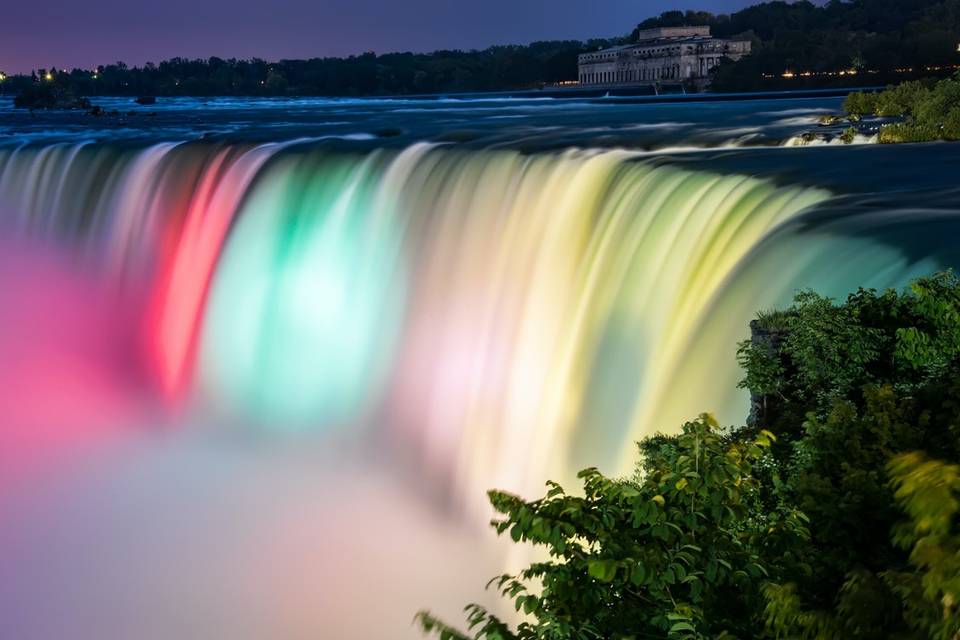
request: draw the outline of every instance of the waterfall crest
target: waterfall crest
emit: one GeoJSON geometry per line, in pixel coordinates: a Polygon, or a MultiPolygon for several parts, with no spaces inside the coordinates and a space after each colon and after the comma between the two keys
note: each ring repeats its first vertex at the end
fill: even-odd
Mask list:
{"type": "Polygon", "coordinates": [[[491,485],[533,491],[545,477],[568,478],[580,465],[598,465],[613,473],[629,470],[633,441],[656,431],[670,431],[702,411],[718,411],[723,421],[740,422],[746,401],[736,390],[735,345],[753,312],[782,300],[797,278],[782,277],[757,257],[785,225],[831,196],[824,189],[682,168],[624,151],[575,150],[527,155],[516,151],[467,151],[421,143],[401,151],[335,152],[292,143],[242,146],[192,143],[131,147],[73,144],[0,148],[0,213],[21,233],[68,244],[80,259],[97,265],[106,282],[142,301],[143,347],[158,389],[171,405],[236,417],[266,431],[363,430],[366,438],[406,452],[463,494],[478,496],[491,485]],[[744,285],[767,277],[778,286],[744,285]],[[718,318],[718,304],[736,310],[718,318]]]}

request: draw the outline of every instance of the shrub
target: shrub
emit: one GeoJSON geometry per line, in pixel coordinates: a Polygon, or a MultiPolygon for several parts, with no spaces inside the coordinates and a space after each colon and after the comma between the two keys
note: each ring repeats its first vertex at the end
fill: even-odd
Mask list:
{"type": "MultiPolygon", "coordinates": [[[[680,435],[651,437],[640,443],[641,462],[633,480],[613,480],[593,468],[581,472],[584,497],[570,495],[553,482],[544,498],[530,502],[496,490],[488,495],[500,517],[491,522],[498,532],[545,549],[550,559],[491,581],[527,618],[514,628],[477,604],[466,608],[474,638],[536,640],[657,638],[815,638],[819,640],[956,640],[960,635],[960,280],[950,272],[916,280],[905,291],[858,290],[840,304],[811,292],[800,293],[787,311],[765,313],[751,325],[755,338],[740,345],[739,358],[747,373],[743,385],[768,402],[751,426],[723,433],[708,415],[684,426],[680,435]]],[[[448,640],[468,637],[423,611],[417,616],[422,628],[448,640]]]]}
{"type": "MultiPolygon", "coordinates": [[[[707,415],[684,426],[680,436],[654,438],[641,445],[646,452],[635,480],[611,480],[592,468],[582,472],[584,497],[571,496],[553,482],[545,497],[532,502],[501,492],[489,492],[492,505],[503,516],[492,523],[499,533],[508,533],[515,542],[528,542],[546,549],[551,560],[535,563],[516,576],[504,575],[490,581],[531,618],[514,629],[479,605],[468,606],[468,623],[478,638],[502,639],[623,638],[647,635],[669,638],[751,637],[762,631],[760,584],[770,576],[782,575],[792,547],[807,535],[802,514],[777,505],[761,509],[754,468],[763,461],[773,438],[766,432],[751,440],[733,441],[720,433],[716,422],[707,415]],[[531,588],[536,581],[543,586],[539,592],[531,588]]],[[[423,611],[417,616],[423,628],[448,638],[468,637],[423,611]]]]}
{"type": "Polygon", "coordinates": [[[873,93],[857,92],[853,92],[848,95],[843,104],[843,108],[848,115],[856,115],[860,116],[869,115],[875,115],[877,108],[877,94],[873,93]]]}
{"type": "MultiPolygon", "coordinates": [[[[768,631],[779,636],[855,638],[928,638],[916,621],[917,592],[914,587],[923,569],[912,565],[909,552],[890,534],[902,516],[902,507],[887,481],[890,459],[920,449],[949,462],[960,461],[960,283],[953,273],[945,273],[915,281],[904,292],[859,290],[840,305],[810,292],[800,294],[785,320],[785,337],[773,346],[749,342],[741,345],[740,358],[747,371],[748,387],[776,366],[781,372],[758,425],[770,429],[781,441],[774,450],[788,503],[803,511],[810,521],[809,574],[799,573],[785,583],[766,586],[768,631]]],[[[771,393],[769,381],[766,388],[750,386],[755,393],[771,393]]]]}
{"type": "Polygon", "coordinates": [[[877,94],[851,93],[844,102],[844,109],[852,116],[872,114],[880,116],[905,118],[902,122],[885,125],[881,128],[879,138],[880,143],[927,142],[937,140],[960,140],[960,73],[953,78],[942,80],[934,84],[929,81],[914,81],[895,86],[877,94]]]}

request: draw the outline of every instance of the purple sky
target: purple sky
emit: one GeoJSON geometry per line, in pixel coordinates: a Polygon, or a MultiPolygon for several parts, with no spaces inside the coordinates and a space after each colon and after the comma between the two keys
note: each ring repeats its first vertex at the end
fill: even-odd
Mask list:
{"type": "Polygon", "coordinates": [[[359,53],[365,51],[425,51],[441,48],[481,48],[494,44],[521,43],[544,39],[607,37],[626,33],[642,19],[672,8],[693,8],[725,13],[752,4],[757,0],[523,0],[181,0],[8,0],[0,11],[0,69],[9,73],[54,65],[58,67],[90,67],[119,60],[134,64],[174,57],[261,57],[269,60],[359,53]]]}

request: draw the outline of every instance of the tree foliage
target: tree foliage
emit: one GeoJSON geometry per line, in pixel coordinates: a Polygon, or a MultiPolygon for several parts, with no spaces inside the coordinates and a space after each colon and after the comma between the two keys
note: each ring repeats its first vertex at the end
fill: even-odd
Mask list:
{"type": "MultiPolygon", "coordinates": [[[[576,78],[578,54],[635,40],[637,30],[665,26],[708,25],[717,37],[743,37],[753,41],[754,53],[734,63],[723,63],[716,71],[712,88],[722,91],[745,91],[828,86],[875,85],[946,72],[958,62],[956,48],[960,38],[960,0],[836,0],[815,4],[809,1],[787,2],[763,2],[728,15],[697,11],[670,11],[640,23],[630,35],[584,41],[565,40],[490,47],[482,50],[441,50],[430,53],[404,52],[276,61],[212,58],[202,59],[175,58],[132,68],[121,62],[67,72],[50,67],[49,73],[79,96],[112,95],[336,96],[393,95],[522,89],[576,78]],[[783,78],[786,70],[818,72],[859,71],[858,75],[783,78]]],[[[47,76],[47,68],[35,74],[9,77],[5,84],[14,95],[47,76]]]]}
{"type": "Polygon", "coordinates": [[[173,58],[159,63],[130,67],[120,62],[100,66],[96,69],[75,69],[69,72],[55,69],[41,69],[32,76],[13,76],[6,81],[10,93],[23,92],[32,85],[49,83],[69,86],[77,95],[232,96],[364,96],[530,89],[546,84],[577,78],[577,57],[580,53],[620,43],[622,38],[584,41],[569,40],[536,42],[523,46],[516,45],[496,46],[481,50],[443,50],[426,53],[401,52],[378,55],[372,52],[342,58],[332,57],[268,62],[261,59],[242,60],[213,57],[206,59],[173,58]]]}
{"type": "Polygon", "coordinates": [[[775,349],[753,340],[740,346],[741,363],[749,370],[776,367],[782,372],[770,389],[753,388],[754,393],[771,394],[757,422],[779,436],[781,446],[774,450],[788,501],[810,519],[809,573],[797,572],[788,583],[767,585],[769,631],[778,637],[851,638],[926,638],[928,629],[918,626],[914,590],[908,586],[920,575],[903,544],[891,535],[905,508],[888,481],[890,472],[896,477],[900,466],[887,467],[892,459],[920,450],[944,460],[960,462],[960,281],[950,272],[916,280],[904,292],[859,290],[840,305],[808,291],[797,296],[795,305],[777,320],[784,336],[775,349]]]}
{"type": "MultiPolygon", "coordinates": [[[[532,502],[495,490],[488,495],[500,517],[492,523],[500,534],[508,533],[515,542],[528,542],[547,550],[550,560],[533,564],[516,576],[503,575],[490,582],[530,618],[511,631],[506,623],[478,605],[468,606],[468,623],[483,638],[564,639],[655,637],[682,638],[748,637],[761,627],[759,582],[780,571],[796,541],[807,536],[802,514],[780,505],[769,511],[761,508],[754,467],[764,459],[773,440],[771,433],[760,433],[751,441],[736,442],[722,434],[713,418],[707,415],[685,425],[680,435],[647,443],[649,451],[634,480],[611,480],[593,468],[582,471],[583,497],[570,495],[552,481],[545,497],[532,502]]],[[[459,634],[424,612],[419,617],[425,629],[459,634]]]]}
{"type": "Polygon", "coordinates": [[[649,638],[730,638],[946,640],[960,639],[960,281],[953,273],[943,273],[915,281],[903,291],[858,290],[841,303],[804,291],[787,310],[764,314],[753,323],[754,338],[739,347],[745,382],[757,400],[769,399],[748,427],[722,431],[708,414],[684,426],[677,436],[658,435],[640,443],[640,463],[632,480],[609,479],[593,468],[582,471],[583,496],[570,494],[553,482],[544,498],[532,502],[495,490],[488,495],[499,516],[492,523],[499,533],[546,550],[549,559],[531,564],[519,574],[499,576],[490,583],[526,617],[516,626],[478,605],[467,606],[469,635],[421,611],[420,626],[444,639],[539,640],[649,638]]]}
{"type": "Polygon", "coordinates": [[[887,117],[902,117],[903,121],[884,125],[881,129],[880,142],[924,142],[938,140],[960,140],[960,71],[951,79],[945,79],[938,82],[928,81],[909,82],[890,87],[879,93],[856,92],[849,95],[844,104],[847,113],[854,116],[871,115],[887,117]]]}

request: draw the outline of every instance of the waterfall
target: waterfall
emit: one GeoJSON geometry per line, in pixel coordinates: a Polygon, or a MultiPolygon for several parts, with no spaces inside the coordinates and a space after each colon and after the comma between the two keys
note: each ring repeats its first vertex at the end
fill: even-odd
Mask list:
{"type": "Polygon", "coordinates": [[[935,261],[907,260],[895,249],[868,239],[800,233],[797,221],[832,197],[823,189],[681,166],[625,151],[574,150],[532,154],[503,150],[471,151],[423,143],[400,150],[345,151],[294,142],[246,146],[209,143],[157,144],[149,147],[84,144],[0,147],[0,214],[18,235],[65,247],[76,260],[93,267],[130,305],[140,305],[140,343],[156,394],[175,412],[208,412],[265,433],[358,433],[370,443],[414,460],[424,475],[478,501],[491,485],[535,493],[546,477],[567,479],[581,466],[596,465],[610,472],[627,472],[635,456],[633,441],[658,431],[671,432],[702,411],[714,411],[726,423],[742,422],[747,402],[736,386],[735,348],[756,311],[786,302],[797,287],[819,287],[839,295],[861,284],[890,285],[937,266],[935,261]]]}

